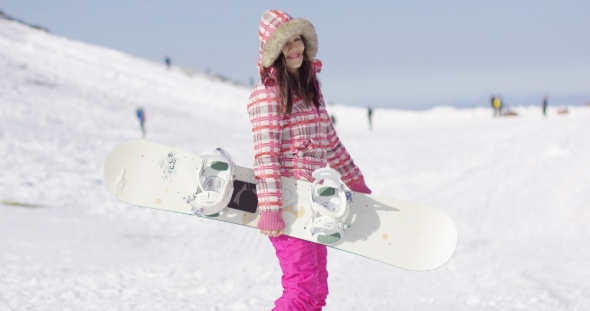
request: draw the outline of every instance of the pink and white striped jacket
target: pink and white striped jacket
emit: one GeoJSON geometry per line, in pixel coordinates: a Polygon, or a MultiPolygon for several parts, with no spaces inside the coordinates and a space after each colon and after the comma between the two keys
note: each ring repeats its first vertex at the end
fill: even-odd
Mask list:
{"type": "MultiPolygon", "coordinates": [[[[267,10],[262,16],[258,33],[260,41],[258,69],[262,80],[253,90],[248,101],[248,111],[253,133],[255,157],[254,170],[257,180],[258,205],[261,210],[261,216],[257,227],[264,230],[278,230],[285,227],[282,217],[282,193],[281,176],[311,181],[313,171],[328,164],[342,174],[342,180],[348,185],[362,185],[354,191],[371,192],[364,183],[363,177],[337,136],[320,92],[319,109],[314,106],[307,107],[303,98],[293,98],[293,112],[289,115],[280,114],[280,106],[274,83],[275,71],[272,64],[286,42],[294,35],[300,34],[307,39],[306,52],[309,58],[314,59],[318,48],[317,36],[313,25],[304,19],[298,18],[294,19],[285,12],[277,10],[267,10]]],[[[321,61],[313,60],[312,67],[317,74],[321,71],[321,61]]]]}
{"type": "MultiPolygon", "coordinates": [[[[253,168],[257,181],[258,206],[261,210],[263,219],[266,213],[277,213],[280,218],[282,205],[281,196],[281,176],[304,180],[313,181],[312,174],[316,169],[324,167],[328,164],[342,175],[341,179],[349,187],[363,180],[363,176],[340,141],[337,135],[328,113],[321,92],[319,101],[321,105],[318,110],[314,105],[307,107],[303,98],[293,98],[293,112],[289,115],[283,115],[280,111],[280,105],[275,89],[273,79],[267,77],[253,89],[248,102],[248,111],[253,133],[255,157],[253,168]]],[[[284,228],[284,223],[274,215],[275,221],[259,222],[259,228],[265,230],[276,230],[284,228]]],[[[315,72],[321,71],[321,63],[317,59],[313,63],[315,72]]]]}

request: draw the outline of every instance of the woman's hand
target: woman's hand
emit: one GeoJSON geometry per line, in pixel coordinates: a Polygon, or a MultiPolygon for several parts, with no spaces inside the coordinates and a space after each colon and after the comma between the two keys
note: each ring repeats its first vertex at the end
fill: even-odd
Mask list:
{"type": "Polygon", "coordinates": [[[272,237],[277,237],[283,234],[284,230],[285,229],[275,230],[261,230],[260,228],[259,233],[261,234],[272,237]]]}
{"type": "Polygon", "coordinates": [[[359,182],[349,187],[352,191],[367,194],[371,194],[372,192],[366,185],[364,179],[361,179],[359,182]]]}
{"type": "Polygon", "coordinates": [[[270,237],[277,237],[283,234],[285,226],[284,219],[283,221],[281,209],[277,211],[261,211],[259,220],[257,226],[259,230],[259,233],[270,237]]]}

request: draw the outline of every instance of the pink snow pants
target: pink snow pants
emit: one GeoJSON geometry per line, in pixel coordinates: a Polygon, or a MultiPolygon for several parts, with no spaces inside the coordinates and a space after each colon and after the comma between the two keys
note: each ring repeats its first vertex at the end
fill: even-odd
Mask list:
{"type": "Polygon", "coordinates": [[[327,246],[314,243],[284,235],[277,237],[269,237],[276,251],[283,274],[282,279],[283,293],[281,297],[275,301],[275,307],[272,311],[320,311],[325,304],[325,300],[328,294],[328,282],[327,284],[328,273],[326,268],[327,264],[327,246]]]}

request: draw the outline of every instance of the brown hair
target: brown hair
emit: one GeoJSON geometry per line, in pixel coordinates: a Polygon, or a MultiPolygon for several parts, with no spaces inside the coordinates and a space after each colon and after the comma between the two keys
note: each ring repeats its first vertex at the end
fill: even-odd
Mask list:
{"type": "MultiPolygon", "coordinates": [[[[303,57],[303,62],[299,70],[298,77],[288,72],[284,55],[280,53],[278,59],[272,64],[276,71],[276,77],[275,81],[276,85],[278,98],[281,105],[281,112],[287,115],[291,114],[293,105],[293,96],[299,96],[304,98],[307,107],[310,107],[312,103],[318,109],[320,105],[319,100],[319,82],[313,69],[306,50],[304,50],[303,57]]],[[[307,41],[301,36],[305,46],[307,46],[307,41]]]]}

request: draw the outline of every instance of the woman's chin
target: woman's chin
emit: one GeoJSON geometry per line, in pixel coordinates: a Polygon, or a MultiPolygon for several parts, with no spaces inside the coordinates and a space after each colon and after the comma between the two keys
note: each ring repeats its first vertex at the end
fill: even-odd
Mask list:
{"type": "Polygon", "coordinates": [[[300,61],[287,62],[287,68],[291,70],[297,70],[301,67],[302,63],[302,60],[300,61]]]}

